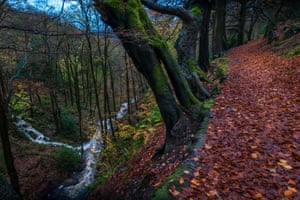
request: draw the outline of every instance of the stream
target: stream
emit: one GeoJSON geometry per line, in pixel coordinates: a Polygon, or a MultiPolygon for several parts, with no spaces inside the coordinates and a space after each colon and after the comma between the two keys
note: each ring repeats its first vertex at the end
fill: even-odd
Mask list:
{"type": "MultiPolygon", "coordinates": [[[[103,126],[106,122],[107,132],[110,132],[112,127],[110,119],[106,119],[100,122],[96,123],[97,128],[91,139],[87,142],[83,144],[83,158],[85,166],[81,172],[74,174],[71,180],[75,181],[66,181],[59,186],[54,192],[48,195],[49,199],[59,199],[55,196],[59,194],[61,200],[62,195],[72,199],[76,199],[85,188],[89,185],[95,181],[96,175],[96,170],[95,165],[100,154],[102,149],[103,143],[100,123],[102,123],[103,126]]],[[[25,121],[19,116],[17,116],[18,121],[15,123],[19,130],[31,141],[35,143],[53,146],[61,146],[72,149],[77,151],[81,151],[81,146],[71,146],[71,145],[59,142],[51,141],[51,139],[31,126],[31,124],[25,121]]],[[[121,119],[127,114],[128,108],[128,103],[126,102],[121,104],[121,106],[115,117],[117,121],[121,119]]]]}

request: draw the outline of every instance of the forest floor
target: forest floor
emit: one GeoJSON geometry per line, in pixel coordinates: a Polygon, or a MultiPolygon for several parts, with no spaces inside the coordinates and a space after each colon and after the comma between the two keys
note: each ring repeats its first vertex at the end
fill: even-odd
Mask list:
{"type": "Polygon", "coordinates": [[[193,168],[190,168],[189,172],[182,177],[188,184],[180,189],[176,187],[171,187],[171,191],[176,198],[181,199],[192,197],[200,199],[300,199],[300,95],[300,56],[294,56],[288,59],[276,55],[270,51],[270,46],[266,46],[263,40],[257,40],[231,50],[227,54],[230,61],[227,81],[222,87],[222,94],[216,98],[207,130],[207,137],[204,147],[196,148],[197,158],[193,168]]]}
{"type": "MultiPolygon", "coordinates": [[[[225,54],[229,59],[228,77],[221,89],[221,93],[215,100],[207,128],[204,144],[195,147],[191,154],[185,153],[187,146],[178,146],[174,151],[162,156],[153,163],[151,158],[156,149],[161,143],[163,139],[162,135],[163,127],[154,133],[150,144],[145,147],[129,162],[123,166],[124,171],[120,171],[91,193],[90,199],[96,199],[100,196],[104,199],[132,199],[136,197],[146,199],[164,182],[168,184],[165,189],[168,194],[168,199],[262,199],[300,199],[300,55],[296,55],[289,58],[284,58],[273,53],[270,46],[263,40],[256,40],[239,47],[230,50],[225,54]],[[184,160],[183,170],[178,175],[168,178],[180,164],[184,160]]],[[[166,199],[159,193],[151,198],[158,199],[166,199]]]]}

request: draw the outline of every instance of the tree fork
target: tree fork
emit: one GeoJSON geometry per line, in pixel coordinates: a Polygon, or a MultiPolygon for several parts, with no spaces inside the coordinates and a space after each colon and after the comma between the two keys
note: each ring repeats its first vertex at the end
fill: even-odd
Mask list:
{"type": "Polygon", "coordinates": [[[158,149],[157,154],[163,153],[166,144],[172,137],[171,133],[174,126],[177,123],[181,116],[181,110],[177,103],[174,95],[169,84],[169,80],[170,80],[175,91],[176,96],[183,107],[188,108],[195,104],[200,104],[200,102],[193,94],[178,64],[172,55],[167,44],[161,38],[153,26],[140,0],[127,0],[126,2],[123,0],[95,0],[97,10],[101,13],[103,21],[107,24],[111,26],[113,30],[119,38],[128,54],[131,58],[136,68],[146,79],[154,94],[157,103],[166,126],[166,142],[158,149]]]}

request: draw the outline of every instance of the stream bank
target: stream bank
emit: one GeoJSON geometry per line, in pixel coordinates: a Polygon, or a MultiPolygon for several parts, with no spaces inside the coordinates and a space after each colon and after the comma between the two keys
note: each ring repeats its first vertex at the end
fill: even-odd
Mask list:
{"type": "MultiPolygon", "coordinates": [[[[83,144],[83,148],[84,152],[83,154],[84,166],[82,171],[73,173],[72,177],[67,179],[60,184],[52,191],[46,195],[45,199],[76,199],[86,193],[85,188],[89,185],[95,181],[97,170],[95,169],[95,165],[100,154],[102,149],[103,144],[101,126],[101,122],[103,127],[106,122],[107,132],[110,132],[112,128],[111,121],[110,119],[106,119],[100,122],[96,123],[97,128],[90,141],[83,144]]],[[[53,141],[48,137],[31,126],[31,124],[25,121],[21,117],[17,117],[17,121],[15,124],[18,128],[20,132],[24,134],[26,138],[35,143],[51,146],[62,146],[79,152],[82,146],[73,146],[64,143],[53,141]]],[[[127,114],[128,108],[128,103],[126,102],[121,105],[121,106],[115,117],[112,121],[121,119],[127,114]]]]}

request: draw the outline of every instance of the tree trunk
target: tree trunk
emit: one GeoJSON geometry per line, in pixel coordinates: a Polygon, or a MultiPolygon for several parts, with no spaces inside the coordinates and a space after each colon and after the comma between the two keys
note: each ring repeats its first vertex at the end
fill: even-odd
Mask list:
{"type": "Polygon", "coordinates": [[[163,62],[167,73],[174,88],[177,97],[179,101],[183,106],[188,107],[195,103],[196,99],[193,95],[185,80],[179,67],[175,60],[172,56],[169,49],[164,41],[160,37],[154,28],[140,1],[132,0],[128,0],[125,2],[120,0],[118,1],[96,1],[96,7],[101,14],[104,21],[112,27],[114,31],[120,39],[124,47],[128,54],[132,59],[137,69],[146,79],[154,94],[166,126],[168,136],[170,136],[170,132],[172,128],[179,119],[180,115],[180,111],[172,92],[168,82],[168,78],[164,72],[162,64],[163,62]]]}
{"type": "MultiPolygon", "coordinates": [[[[195,20],[190,23],[183,22],[182,29],[181,29],[179,37],[176,42],[175,46],[177,53],[177,60],[178,64],[170,63],[166,66],[177,66],[179,63],[187,81],[187,86],[183,86],[189,88],[188,93],[193,93],[200,98],[205,99],[207,92],[203,91],[204,87],[200,86],[202,85],[200,78],[198,73],[194,73],[195,69],[198,68],[196,57],[196,50],[197,38],[199,27],[199,21],[195,20]],[[197,84],[201,82],[201,85],[197,84]]],[[[160,53],[163,55],[169,53],[168,51],[163,49],[160,53]]],[[[195,104],[199,101],[196,99],[192,99],[193,104],[195,104]]],[[[179,91],[183,89],[183,87],[178,87],[179,91]]],[[[207,63],[209,58],[204,58],[207,59],[207,63]]],[[[201,71],[201,68],[197,69],[201,71]]]]}
{"type": "Polygon", "coordinates": [[[176,41],[175,46],[177,53],[177,60],[178,64],[183,68],[184,73],[189,74],[189,64],[187,64],[191,61],[196,61],[196,50],[197,38],[199,27],[199,23],[198,25],[197,21],[193,21],[193,22],[186,23],[188,22],[183,22],[178,38],[176,41]]]}
{"type": "Polygon", "coordinates": [[[247,8],[247,1],[242,1],[241,4],[239,20],[238,33],[237,43],[238,45],[242,45],[244,42],[244,32],[245,20],[247,8]]]}
{"type": "Polygon", "coordinates": [[[163,71],[161,64],[157,57],[157,55],[152,47],[147,44],[134,44],[129,42],[123,42],[124,46],[130,56],[135,64],[139,72],[143,74],[152,90],[155,96],[157,103],[159,107],[167,129],[167,133],[171,133],[170,132],[173,126],[178,121],[180,116],[180,112],[179,108],[176,103],[175,99],[170,88],[167,77],[163,71]],[[147,60],[143,59],[147,57],[147,60]]]}
{"type": "Polygon", "coordinates": [[[216,9],[215,23],[213,39],[212,50],[213,57],[219,57],[223,55],[224,51],[224,45],[225,27],[225,22],[226,4],[226,0],[217,0],[215,1],[216,9]]]}
{"type": "Polygon", "coordinates": [[[131,126],[132,125],[131,116],[131,112],[132,114],[131,110],[130,99],[130,88],[129,71],[130,66],[129,62],[129,58],[127,58],[126,51],[124,57],[125,62],[125,66],[126,82],[126,94],[128,107],[127,116],[128,122],[131,126]]]}
{"type": "Polygon", "coordinates": [[[252,15],[251,20],[247,34],[247,40],[249,41],[253,38],[251,38],[254,26],[256,23],[258,19],[258,16],[253,16],[252,15]]]}
{"type": "Polygon", "coordinates": [[[210,3],[207,1],[206,1],[201,5],[204,11],[203,16],[203,17],[200,29],[200,36],[199,49],[199,53],[198,64],[201,69],[205,72],[207,72],[209,68],[209,45],[208,40],[209,42],[208,34],[209,30],[209,26],[211,11],[211,3],[210,3]]]}
{"type": "Polygon", "coordinates": [[[74,85],[75,98],[76,106],[78,113],[79,132],[79,134],[81,145],[81,156],[83,156],[84,149],[83,148],[83,139],[82,122],[82,111],[80,97],[80,90],[78,74],[78,70],[77,66],[74,66],[74,71],[73,75],[74,85]]]}
{"type": "Polygon", "coordinates": [[[11,149],[8,131],[8,121],[7,117],[8,113],[8,106],[6,89],[4,83],[2,75],[2,69],[0,69],[0,134],[1,138],[4,157],[8,175],[10,180],[10,182],[15,191],[21,196],[18,175],[14,164],[14,160],[13,155],[11,151],[11,149]]]}
{"type": "Polygon", "coordinates": [[[49,88],[49,92],[51,103],[52,112],[53,116],[56,129],[56,134],[58,134],[61,130],[61,114],[59,106],[58,107],[57,96],[55,90],[51,85],[49,88]]]}
{"type": "MultiPolygon", "coordinates": [[[[8,134],[8,122],[5,109],[4,104],[1,104],[0,107],[0,130],[2,145],[4,156],[4,158],[7,170],[10,180],[10,182],[15,191],[19,194],[21,194],[20,191],[19,182],[17,172],[15,168],[13,156],[11,150],[10,142],[8,134]]],[[[1,99],[2,97],[2,96],[0,97],[1,99]]]]}
{"type": "Polygon", "coordinates": [[[103,119],[100,107],[100,103],[99,92],[97,85],[96,76],[95,68],[93,60],[92,45],[90,40],[90,36],[88,35],[88,31],[90,30],[86,30],[86,34],[85,34],[89,52],[88,51],[89,56],[88,54],[89,63],[91,71],[93,86],[94,91],[96,100],[96,105],[98,117],[100,124],[100,128],[103,132],[104,128],[104,127],[101,122],[102,122],[102,118],[103,119]]]}

